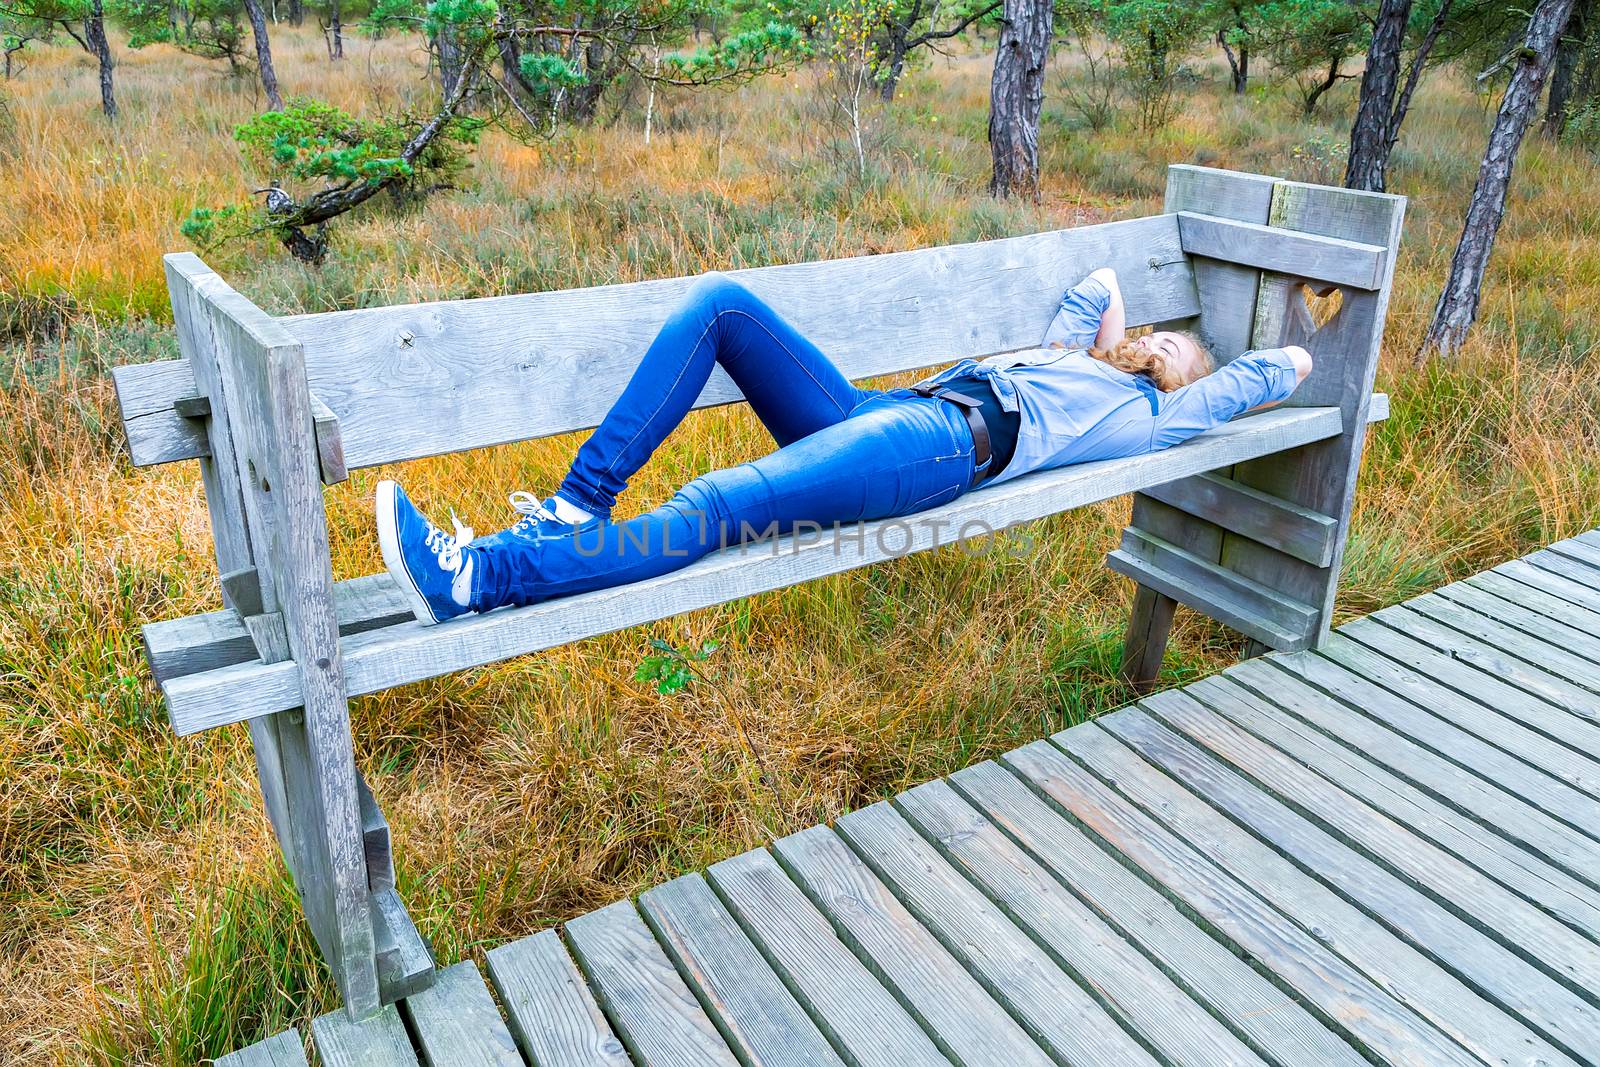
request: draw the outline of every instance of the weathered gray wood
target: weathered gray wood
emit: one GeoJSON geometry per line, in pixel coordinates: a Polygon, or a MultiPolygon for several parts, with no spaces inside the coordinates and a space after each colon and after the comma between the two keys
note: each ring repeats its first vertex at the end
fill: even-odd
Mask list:
{"type": "Polygon", "coordinates": [[[627,1048],[641,1066],[676,1065],[683,1067],[735,1066],[739,1063],[640,917],[631,902],[624,900],[566,923],[566,933],[574,955],[627,1048]]]}
{"type": "Polygon", "coordinates": [[[1600,581],[1600,548],[1584,541],[1580,537],[1555,542],[1546,547],[1548,552],[1566,557],[1588,566],[1595,579],[1600,581]]]}
{"type": "Polygon", "coordinates": [[[1321,282],[1367,290],[1379,289],[1384,281],[1387,247],[1314,234],[1294,233],[1272,226],[1239,221],[1208,214],[1187,211],[1177,213],[1182,248],[1186,254],[1252,267],[1321,282]]]}
{"type": "MultiPolygon", "coordinates": [[[[969,537],[1121,494],[1158,479],[1199,472],[1337,430],[1337,412],[1272,411],[1242,419],[1160,453],[1039,472],[967,494],[948,505],[910,516],[847,527],[838,551],[830,539],[781,538],[750,553],[732,547],[660,578],[524,608],[504,609],[428,627],[411,622],[343,639],[343,671],[348,694],[360,695],[604,633],[951,542],[964,531],[969,537]]],[[[299,704],[296,673],[285,666],[248,663],[167,680],[163,687],[174,729],[186,734],[299,704]]]]}
{"type": "MultiPolygon", "coordinates": [[[[209,457],[211,450],[204,420],[186,417],[177,412],[175,405],[185,398],[196,395],[198,388],[194,374],[184,359],[114,367],[111,372],[121,412],[130,459],[135,467],[144,467],[177,460],[209,457]]],[[[182,283],[179,288],[171,291],[174,302],[187,298],[182,283]]],[[[186,325],[180,322],[178,326],[181,342],[186,325]]]]}
{"type": "Polygon", "coordinates": [[[310,398],[314,419],[314,430],[317,447],[320,475],[324,484],[334,484],[348,480],[348,471],[344,455],[341,430],[339,420],[322,400],[313,393],[310,398]]]}
{"type": "MultiPolygon", "coordinates": [[[[1144,705],[1160,712],[1164,725],[1139,708],[1103,719],[1106,731],[1375,917],[1506,1013],[1478,1031],[1481,1040],[1493,1036],[1503,1055],[1550,1055],[1555,1049],[1531,1036],[1518,1020],[1575,1054],[1592,1060],[1600,1043],[1600,1010],[1569,988],[1600,988],[1594,980],[1600,957],[1599,947],[1438,847],[1295,764],[1292,760],[1176,691],[1150,698],[1144,705]]],[[[1100,735],[1087,730],[1076,733],[1075,751],[1109,774],[1139,763],[1100,735]]],[[[1176,826],[1175,801],[1164,791],[1160,817],[1176,826]]]]}
{"type": "Polygon", "coordinates": [[[340,665],[339,641],[331,604],[332,579],[324,510],[301,349],[257,309],[232,292],[215,297],[223,314],[212,325],[228,342],[218,348],[228,415],[256,563],[270,559],[261,584],[266,611],[281,612],[301,693],[300,712],[278,725],[278,745],[283,759],[290,829],[298,859],[293,868],[311,926],[343,992],[346,1008],[355,1019],[374,1011],[379,1001],[351,736],[340,665]]]}
{"type": "MultiPolygon", "coordinates": [[[[1194,330],[1218,360],[1224,362],[1250,348],[1260,274],[1255,268],[1202,258],[1192,261],[1201,314],[1196,319],[1168,324],[1194,330]]],[[[1268,222],[1275,178],[1186,165],[1169,166],[1164,209],[1169,212],[1196,211],[1252,223],[1268,222]]],[[[1124,652],[1123,675],[1137,688],[1148,688],[1157,677],[1173,617],[1172,597],[1141,584],[1136,588],[1124,652]]],[[[1135,493],[1130,526],[1156,535],[1212,562],[1219,558],[1222,530],[1210,523],[1185,516],[1177,523],[1163,525],[1150,513],[1167,509],[1142,493],[1135,493]]],[[[1222,474],[1232,469],[1219,464],[1222,474]]]]}
{"type": "MultiPolygon", "coordinates": [[[[696,279],[675,278],[564,291],[295,316],[278,321],[307,350],[311,387],[340,418],[350,469],[592,427],[612,404],[651,338],[696,279]]],[[[1098,265],[1116,267],[1133,324],[1192,317],[1198,311],[1192,274],[1171,215],[960,245],[728,272],[750,287],[821,347],[853,379],[1035,345],[1064,290],[1098,265]]],[[[140,465],[192,457],[176,430],[172,401],[195,392],[180,362],[156,363],[118,383],[124,416],[140,465]]],[[[702,406],[740,399],[730,380],[719,374],[699,400],[702,406]]]]}
{"type": "Polygon", "coordinates": [[[420,1045],[421,1057],[426,1067],[523,1067],[523,1058],[475,964],[465,961],[440,971],[431,987],[408,998],[401,1009],[409,1018],[420,1045]]]}
{"type": "Polygon", "coordinates": [[[385,1005],[375,1013],[359,1022],[352,1022],[347,1012],[338,1010],[315,1018],[310,1026],[313,1044],[324,1067],[417,1067],[418,1061],[402,1020],[394,1005],[385,1005]]]}
{"type": "MultiPolygon", "coordinates": [[[[1047,1066],[1052,1060],[1025,1031],[828,827],[818,826],[775,841],[773,848],[780,862],[830,920],[843,939],[921,1023],[952,1061],[972,1067],[996,1063],[1047,1066]]],[[[1061,976],[1063,998],[1071,995],[1066,977],[1061,976]]]]}
{"type": "Polygon", "coordinates": [[[1327,650],[1329,658],[1318,656],[1276,661],[1376,720],[1527,801],[1554,818],[1581,831],[1586,822],[1589,827],[1600,826],[1600,805],[1586,794],[1392,692],[1343,665],[1342,659],[1354,658],[1347,644],[1331,642],[1327,650]]]}
{"type": "MultiPolygon", "coordinates": [[[[152,674],[158,682],[181,676],[248,662],[257,658],[255,646],[235,611],[225,609],[145,625],[141,630],[152,674]]],[[[334,602],[341,635],[361,633],[414,619],[414,614],[387,572],[334,583],[334,602]]]]}
{"type": "Polygon", "coordinates": [[[1600,572],[1577,560],[1562,554],[1542,549],[1523,558],[1527,563],[1560,576],[1585,589],[1600,593],[1600,572]]]}
{"type": "Polygon", "coordinates": [[[921,1026],[839,938],[834,929],[766,850],[755,850],[712,866],[708,873],[711,884],[737,920],[833,1044],[848,1058],[863,1067],[944,1067],[948,1062],[921,1026]]]}
{"type": "Polygon", "coordinates": [[[884,801],[840,818],[837,830],[915,916],[953,953],[1056,1059],[1074,1063],[1155,1063],[1083,987],[1094,991],[1116,1015],[1128,1021],[1167,1063],[1212,1067],[1226,1063],[1261,1064],[1254,1052],[1069,894],[1056,893],[1055,907],[1065,911],[1059,921],[1029,930],[1046,948],[1029,941],[1029,935],[945,860],[896,810],[884,801]]]}
{"type": "Polygon", "coordinates": [[[689,981],[726,1041],[743,1063],[765,1065],[842,1065],[843,1061],[731,916],[701,875],[692,873],[645,892],[639,899],[640,909],[657,938],[689,981]]]}
{"type": "Polygon", "coordinates": [[[1107,566],[1162,594],[1195,607],[1240,632],[1279,649],[1292,650],[1308,646],[1316,637],[1317,612],[1307,605],[1298,603],[1266,586],[1239,575],[1148,532],[1131,527],[1124,529],[1121,547],[1108,554],[1107,566]]]}
{"type": "MultiPolygon", "coordinates": [[[[1594,725],[1524,693],[1503,695],[1498,684],[1478,682],[1468,669],[1448,658],[1431,655],[1407,635],[1379,626],[1366,625],[1350,629],[1360,643],[1342,646],[1339,662],[1468,732],[1515,755],[1591,796],[1600,795],[1600,764],[1583,753],[1586,741],[1600,744],[1594,725]],[[1417,670],[1399,665],[1419,661],[1417,670]],[[1425,667],[1431,678],[1417,673],[1425,667]],[[1572,747],[1555,738],[1566,739],[1572,747]]],[[[1422,640],[1432,637],[1419,622],[1402,622],[1422,640]]]]}
{"type": "Polygon", "coordinates": [[[1407,1006],[1421,997],[1431,1004],[1442,990],[1461,990],[1460,985],[1413,954],[1397,939],[1384,935],[1326,890],[1317,892],[1305,878],[1262,856],[1263,866],[1242,870],[1239,875],[1303,916],[1318,902],[1324,917],[1306,921],[1330,939],[1334,947],[1326,946],[1208,857],[1216,851],[1209,840],[1190,847],[1112,791],[1051,744],[1039,742],[1006,755],[1005,763],[1144,873],[1211,929],[1254,957],[1322,1016],[1323,1020],[1393,1063],[1437,1064],[1474,1062],[1470,1054],[1407,1006]],[[1361,954],[1364,966],[1359,969],[1344,958],[1351,951],[1361,954]],[[1410,970],[1403,981],[1393,980],[1394,969],[1410,970]],[[1297,903],[1291,896],[1296,890],[1308,900],[1297,903]],[[1337,911],[1340,923],[1326,916],[1337,911]]]}
{"type": "MultiPolygon", "coordinates": [[[[1340,636],[1366,646],[1422,674],[1426,674],[1454,690],[1522,720],[1535,724],[1549,723],[1555,710],[1593,722],[1599,713],[1592,695],[1492,646],[1477,642],[1424,617],[1415,617],[1404,621],[1406,633],[1365,618],[1342,628],[1340,636]]],[[[1545,729],[1559,729],[1558,723],[1545,729]]]]}
{"type": "Polygon", "coordinates": [[[1478,574],[1463,582],[1444,587],[1437,591],[1440,595],[1455,598],[1455,593],[1459,586],[1483,591],[1506,603],[1513,604],[1559,623],[1564,627],[1596,640],[1600,640],[1600,613],[1571,602],[1542,589],[1526,585],[1497,570],[1478,574]]]}
{"type": "Polygon", "coordinates": [[[1144,585],[1137,585],[1124,644],[1120,673],[1124,680],[1138,690],[1146,690],[1153,686],[1159,675],[1167,646],[1177,603],[1174,599],[1144,585]]]}
{"type": "Polygon", "coordinates": [[[395,889],[391,887],[373,890],[370,899],[373,929],[375,961],[380,999],[387,1004],[423,991],[431,985],[435,976],[435,961],[430,948],[419,932],[395,889]]]}
{"type": "Polygon", "coordinates": [[[297,1031],[290,1029],[248,1047],[220,1057],[215,1062],[215,1067],[309,1067],[302,1040],[297,1031]]]}
{"type": "Polygon", "coordinates": [[[1600,689],[1600,665],[1572,651],[1553,633],[1550,641],[1541,641],[1495,619],[1462,607],[1434,594],[1430,594],[1374,614],[1381,622],[1396,617],[1405,619],[1404,625],[1414,625],[1417,615],[1426,616],[1486,646],[1496,648],[1538,666],[1547,673],[1594,692],[1600,689]]]}
{"type": "Polygon", "coordinates": [[[1584,585],[1553,571],[1540,568],[1532,564],[1531,557],[1507,562],[1495,568],[1491,573],[1512,579],[1522,586],[1539,591],[1592,612],[1600,612],[1600,590],[1584,585]]]}
{"type": "MultiPolygon", "coordinates": [[[[696,279],[676,278],[557,292],[335,312],[282,319],[283,328],[306,346],[311,387],[339,417],[350,469],[594,427],[613,403],[651,339],[696,279]]],[[[1160,216],[975,243],[728,272],[783,314],[853,379],[1036,345],[1064,291],[1096,266],[1116,267],[1132,320],[1150,322],[1187,316],[1197,311],[1190,267],[1180,248],[1175,218],[1160,216]]],[[[739,399],[730,381],[719,373],[698,400],[701,406],[739,399]]]]}
{"type": "MultiPolygon", "coordinates": [[[[1187,747],[1158,725],[1136,733],[1134,726],[1151,721],[1135,708],[1109,718],[1131,720],[1126,729],[1142,741],[1143,759],[1095,723],[1052,739],[1170,829],[1230,872],[1249,872],[1250,884],[1285,914],[1322,935],[1318,938],[1404,1004],[1488,1062],[1571,1062],[1554,1045],[1474,992],[1479,967],[1469,968],[1464,982],[1459,968],[1474,946],[1493,956],[1494,945],[1314,826],[1279,808],[1274,819],[1262,815],[1274,802],[1246,786],[1229,791],[1223,786],[1240,780],[1204,758],[1191,759],[1182,772],[1170,772],[1176,749],[1187,747]],[[1421,927],[1434,937],[1420,948],[1414,927],[1421,927]],[[1163,734],[1171,743],[1163,749],[1152,743],[1151,733],[1163,734]],[[1226,812],[1266,841],[1258,840],[1221,814],[1226,812]],[[1181,777],[1185,785],[1208,799],[1215,808],[1200,800],[1176,781],[1181,777]],[[1302,868],[1333,884],[1326,887],[1302,868]]],[[[1539,973],[1523,964],[1524,975],[1539,980],[1539,973]]],[[[1512,966],[1519,962],[1509,953],[1499,952],[1512,966]]]]}
{"type": "Polygon", "coordinates": [[[941,780],[918,787],[896,799],[895,805],[993,898],[1014,920],[1078,973],[1160,1053],[1176,1063],[1222,1050],[1211,1044],[1211,1028],[1189,1018],[1184,998],[1190,997],[1276,1062],[1356,1065],[1366,1061],[1303,1007],[1178,911],[1171,902],[1092,842],[1083,832],[1053,813],[1016,778],[993,764],[982,764],[959,774],[961,789],[993,813],[992,822],[941,780]],[[1168,980],[1179,984],[1182,992],[1166,987],[1168,980]]]}
{"type": "MultiPolygon", "coordinates": [[[[1355,796],[1443,848],[1596,941],[1600,941],[1600,894],[1511,840],[1486,834],[1479,824],[1359,754],[1258,697],[1228,677],[1218,675],[1187,687],[1181,691],[1320,775],[1345,792],[1355,796]]],[[[1158,706],[1146,706],[1171,724],[1158,706]]]]}
{"type": "Polygon", "coordinates": [[[489,950],[486,960],[491,979],[506,1010],[509,1025],[526,1057],[537,1067],[630,1067],[631,1061],[554,929],[489,950]]]}
{"type": "MultiPolygon", "coordinates": [[[[1578,834],[1521,797],[1368,716],[1360,714],[1342,700],[1312,687],[1287,663],[1271,658],[1231,667],[1224,675],[1327,735],[1351,747],[1436,798],[1475,820],[1487,835],[1501,835],[1524,846],[1585,883],[1600,888],[1600,844],[1578,834]]],[[[1360,681],[1350,675],[1348,699],[1359,699],[1360,681]]]]}
{"type": "Polygon", "coordinates": [[[1554,644],[1560,649],[1576,653],[1592,663],[1600,661],[1600,613],[1583,607],[1538,588],[1527,586],[1503,574],[1491,571],[1436,589],[1433,595],[1465,606],[1500,623],[1512,626],[1535,641],[1554,644]]]}
{"type": "Polygon", "coordinates": [[[1339,525],[1334,519],[1216,474],[1203,474],[1191,478],[1145,489],[1144,494],[1192,515],[1317,566],[1325,566],[1331,561],[1339,525]]]}

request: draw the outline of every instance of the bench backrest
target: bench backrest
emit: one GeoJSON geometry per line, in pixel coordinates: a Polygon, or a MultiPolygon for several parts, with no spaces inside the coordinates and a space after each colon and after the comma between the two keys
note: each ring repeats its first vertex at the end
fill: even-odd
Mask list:
{"type": "MultiPolygon", "coordinates": [[[[347,469],[354,469],[592,428],[620,393],[646,346],[694,279],[676,278],[543,293],[372,308],[278,318],[275,325],[302,347],[310,391],[337,419],[347,469]]],[[[1166,215],[959,245],[728,272],[772,305],[855,379],[1037,345],[1065,289],[1098,265],[1116,267],[1134,325],[1189,319],[1200,311],[1191,264],[1182,251],[1176,216],[1166,215]]],[[[118,380],[136,464],[198,457],[204,442],[172,410],[172,402],[190,385],[181,363],[119,369],[118,380]]],[[[696,404],[703,407],[740,400],[737,389],[719,370],[696,404]]],[[[185,253],[189,270],[204,267],[185,253]]]]}

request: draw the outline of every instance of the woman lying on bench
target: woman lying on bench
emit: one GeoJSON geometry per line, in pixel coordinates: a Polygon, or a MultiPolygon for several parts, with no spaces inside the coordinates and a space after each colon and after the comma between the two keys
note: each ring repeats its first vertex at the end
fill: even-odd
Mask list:
{"type": "Polygon", "coordinates": [[[805,524],[824,526],[900,516],[945,504],[975,488],[1038,470],[1161,450],[1226,422],[1244,410],[1285,400],[1311,369],[1311,357],[1299,347],[1246,353],[1214,373],[1210,355],[1188,334],[1165,330],[1127,340],[1123,302],[1114,271],[1102,267],[1066,293],[1038,349],[959,363],[916,386],[886,390],[857,388],[811,343],[745,287],[720,272],[702,276],[663,325],[619,399],[580,449],[558,491],[542,501],[520,492],[511,500],[524,517],[506,531],[477,540],[458,522],[449,534],[421,515],[394,481],[379,482],[376,500],[379,540],[386,566],[422,623],[639,581],[684,567],[716,549],[805,524]],[[724,368],[780,447],[760,459],[697,477],[657,509],[621,523],[608,521],[616,497],[696,401],[715,364],[724,368]]]}

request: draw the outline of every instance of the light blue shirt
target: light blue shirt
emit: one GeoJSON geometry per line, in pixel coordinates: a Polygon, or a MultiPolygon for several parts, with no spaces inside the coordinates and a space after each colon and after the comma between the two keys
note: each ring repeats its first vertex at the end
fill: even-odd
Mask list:
{"type": "Polygon", "coordinates": [[[1224,423],[1250,408],[1288,398],[1297,384],[1292,358],[1282,349],[1247,352],[1203,379],[1170,392],[1160,392],[1147,376],[1125,373],[1088,354],[1112,295],[1105,285],[1091,276],[1066,292],[1041,344],[1061,343],[1065,348],[1046,347],[1002,354],[980,361],[964,359],[928,380],[937,384],[956,377],[986,378],[1004,410],[1020,412],[1019,434],[1013,458],[993,482],[1003,481],[1032,471],[1097,460],[1125,457],[1166,448],[1224,423]]]}

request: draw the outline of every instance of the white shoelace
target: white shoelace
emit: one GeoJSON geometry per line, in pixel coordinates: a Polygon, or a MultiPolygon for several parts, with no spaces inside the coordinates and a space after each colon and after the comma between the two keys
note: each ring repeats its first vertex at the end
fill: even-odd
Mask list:
{"type": "Polygon", "coordinates": [[[524,491],[514,491],[508,498],[509,504],[525,518],[518,522],[519,527],[529,520],[536,521],[562,522],[559,516],[531,493],[524,491]]]}
{"type": "Polygon", "coordinates": [[[475,537],[472,528],[460,522],[452,508],[450,514],[454,530],[452,534],[447,534],[442,528],[430,523],[425,545],[436,555],[442,569],[453,571],[459,569],[461,550],[475,537]]]}

